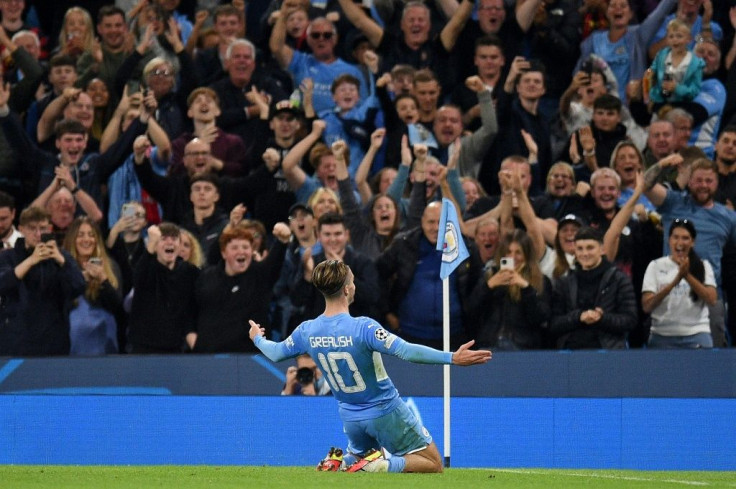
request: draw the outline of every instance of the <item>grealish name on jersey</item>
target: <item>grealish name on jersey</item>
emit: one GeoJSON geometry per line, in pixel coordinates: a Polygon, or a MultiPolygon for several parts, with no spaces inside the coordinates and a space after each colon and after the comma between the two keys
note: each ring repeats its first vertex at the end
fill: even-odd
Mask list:
{"type": "Polygon", "coordinates": [[[315,337],[309,336],[310,347],[314,348],[345,347],[350,347],[354,346],[353,340],[352,336],[340,336],[336,337],[328,336],[321,336],[315,337]]]}

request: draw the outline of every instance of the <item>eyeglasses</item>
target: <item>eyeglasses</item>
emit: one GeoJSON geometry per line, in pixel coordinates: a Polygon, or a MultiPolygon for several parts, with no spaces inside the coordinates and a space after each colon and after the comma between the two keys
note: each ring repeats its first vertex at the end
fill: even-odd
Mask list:
{"type": "Polygon", "coordinates": [[[673,220],[673,224],[679,224],[690,225],[691,223],[692,222],[687,219],[676,218],[673,220]]]}
{"type": "Polygon", "coordinates": [[[166,77],[173,76],[172,72],[168,70],[156,70],[152,72],[151,73],[152,76],[162,77],[166,77]]]}
{"type": "Polygon", "coordinates": [[[332,39],[334,33],[332,32],[312,32],[311,31],[310,36],[313,40],[317,40],[321,39],[328,40],[332,39]]]}
{"type": "Polygon", "coordinates": [[[197,158],[198,157],[206,157],[210,155],[210,152],[205,151],[201,151],[199,152],[187,152],[186,151],[185,156],[189,156],[197,158]]]}

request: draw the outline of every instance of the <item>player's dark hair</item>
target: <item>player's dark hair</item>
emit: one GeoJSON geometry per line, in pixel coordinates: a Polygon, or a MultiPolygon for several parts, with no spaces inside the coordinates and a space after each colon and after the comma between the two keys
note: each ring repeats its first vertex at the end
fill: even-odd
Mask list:
{"type": "Polygon", "coordinates": [[[323,295],[326,299],[335,298],[340,295],[349,275],[350,269],[344,262],[333,260],[326,260],[317,265],[313,271],[312,276],[312,283],[323,295]]]}

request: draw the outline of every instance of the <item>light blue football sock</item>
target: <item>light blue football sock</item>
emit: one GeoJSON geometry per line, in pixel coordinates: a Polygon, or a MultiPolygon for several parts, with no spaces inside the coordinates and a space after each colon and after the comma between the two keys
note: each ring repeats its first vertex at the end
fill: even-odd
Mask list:
{"type": "Polygon", "coordinates": [[[343,459],[344,465],[345,467],[349,467],[358,461],[358,458],[354,455],[350,453],[345,453],[343,459]]]}
{"type": "Polygon", "coordinates": [[[406,461],[404,457],[397,456],[393,456],[388,459],[389,465],[388,472],[399,473],[403,472],[406,465],[406,461]]]}

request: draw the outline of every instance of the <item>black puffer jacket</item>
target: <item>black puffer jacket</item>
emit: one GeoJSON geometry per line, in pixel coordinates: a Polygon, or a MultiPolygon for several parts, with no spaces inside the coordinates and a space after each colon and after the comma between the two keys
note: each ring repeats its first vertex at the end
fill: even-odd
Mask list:
{"type": "Polygon", "coordinates": [[[556,283],[552,303],[552,318],[550,322],[550,329],[552,334],[557,336],[557,347],[565,348],[568,340],[573,334],[584,329],[594,328],[597,333],[601,348],[609,349],[621,349],[626,348],[627,336],[629,331],[635,329],[637,322],[637,307],[636,296],[630,279],[622,272],[606,262],[609,267],[603,275],[598,288],[595,300],[595,307],[600,307],[603,311],[602,319],[597,323],[592,325],[585,325],[580,320],[580,316],[583,311],[578,305],[578,281],[579,269],[562,278],[556,283]]]}

